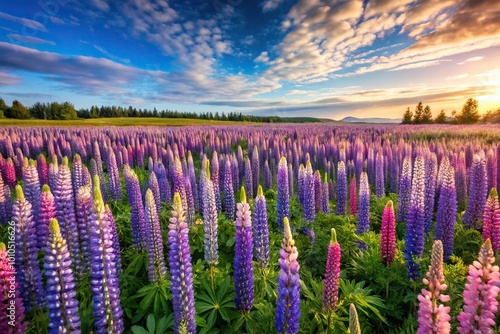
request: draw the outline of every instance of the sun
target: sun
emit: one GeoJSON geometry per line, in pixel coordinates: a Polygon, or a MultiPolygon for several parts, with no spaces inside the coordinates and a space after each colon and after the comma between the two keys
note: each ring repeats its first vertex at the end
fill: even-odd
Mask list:
{"type": "Polygon", "coordinates": [[[482,95],[477,97],[477,99],[480,104],[480,109],[484,111],[500,108],[500,69],[496,69],[488,72],[483,75],[480,82],[483,87],[482,91],[482,95]]]}

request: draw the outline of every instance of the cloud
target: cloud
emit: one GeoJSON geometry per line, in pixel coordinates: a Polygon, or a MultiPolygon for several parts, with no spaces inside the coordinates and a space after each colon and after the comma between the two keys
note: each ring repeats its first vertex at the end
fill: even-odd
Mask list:
{"type": "MultiPolygon", "coordinates": [[[[107,57],[113,60],[128,64],[130,63],[130,59],[121,58],[114,55],[110,53],[103,48],[95,44],[94,43],[94,48],[103,54],[107,57]]],[[[84,43],[86,42],[81,41],[84,43]]]]}
{"type": "Polygon", "coordinates": [[[275,9],[279,7],[279,5],[285,0],[265,0],[261,5],[264,13],[275,10],[275,9]]]}
{"type": "Polygon", "coordinates": [[[50,16],[50,19],[52,23],[63,25],[66,24],[65,21],[55,16],[50,16]]]}
{"type": "Polygon", "coordinates": [[[267,51],[263,51],[258,57],[254,59],[254,62],[258,62],[267,63],[269,60],[268,52],[267,51]]]}
{"type": "Polygon", "coordinates": [[[474,62],[483,60],[485,58],[482,56],[475,56],[477,57],[472,57],[467,59],[462,62],[458,63],[457,64],[461,65],[466,63],[469,62],[474,62]]]}
{"type": "Polygon", "coordinates": [[[14,92],[0,91],[0,95],[6,95],[21,98],[26,98],[45,99],[53,99],[54,96],[49,94],[37,93],[26,93],[14,92]]]}
{"type": "Polygon", "coordinates": [[[106,0],[92,0],[92,2],[96,7],[102,11],[108,11],[110,8],[106,0]]]}
{"type": "Polygon", "coordinates": [[[469,76],[466,72],[465,74],[463,74],[452,76],[447,77],[446,80],[456,80],[465,78],[469,76]]]}
{"type": "Polygon", "coordinates": [[[10,40],[14,40],[23,43],[28,44],[43,45],[41,44],[50,45],[56,45],[56,43],[54,42],[31,36],[27,36],[15,34],[8,34],[7,37],[10,40]]]}
{"type": "Polygon", "coordinates": [[[15,22],[30,28],[41,31],[45,32],[47,31],[44,25],[37,21],[32,20],[15,16],[6,13],[0,12],[0,19],[3,19],[15,22]]]}
{"type": "Polygon", "coordinates": [[[388,71],[396,71],[403,70],[420,68],[438,65],[443,61],[438,60],[434,60],[432,61],[428,61],[418,62],[401,66],[394,68],[393,68],[388,71]]]}
{"type": "Polygon", "coordinates": [[[16,77],[4,72],[0,72],[0,86],[11,86],[18,85],[21,81],[19,77],[16,77]]]}

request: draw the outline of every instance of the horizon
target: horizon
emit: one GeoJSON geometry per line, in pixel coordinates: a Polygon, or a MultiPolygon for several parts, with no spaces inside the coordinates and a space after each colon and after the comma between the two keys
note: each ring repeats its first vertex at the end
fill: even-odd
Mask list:
{"type": "Polygon", "coordinates": [[[400,118],[408,106],[412,110],[419,101],[430,106],[434,117],[443,109],[449,116],[453,109],[459,111],[470,96],[478,100],[481,114],[500,107],[500,5],[494,0],[475,0],[435,2],[428,0],[362,0],[340,2],[316,0],[261,0],[247,4],[241,0],[186,1],[181,3],[144,0],[129,0],[122,2],[94,0],[88,6],[71,0],[53,0],[35,1],[21,0],[14,3],[6,3],[0,11],[0,96],[7,102],[17,100],[28,106],[36,102],[70,101],[77,109],[100,105],[201,112],[234,112],[259,116],[299,117],[306,116],[336,120],[349,116],[359,118],[400,118]]]}

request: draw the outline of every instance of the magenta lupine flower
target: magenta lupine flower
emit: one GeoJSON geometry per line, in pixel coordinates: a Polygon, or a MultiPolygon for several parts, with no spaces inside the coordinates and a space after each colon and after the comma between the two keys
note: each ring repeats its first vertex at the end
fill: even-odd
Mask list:
{"type": "Polygon", "coordinates": [[[493,264],[495,260],[493,250],[491,245],[491,241],[487,239],[479,251],[478,261],[474,261],[469,267],[468,282],[465,286],[464,297],[464,306],[463,310],[457,318],[460,323],[457,331],[462,334],[487,333],[494,334],[491,327],[495,325],[495,314],[498,310],[498,304],[497,297],[500,290],[500,278],[499,267],[493,264]]]}
{"type": "Polygon", "coordinates": [[[145,249],[146,245],[146,237],[144,221],[145,222],[144,208],[139,180],[135,172],[128,165],[124,165],[123,172],[128,201],[131,208],[131,218],[132,239],[134,246],[138,249],[145,249]]]}
{"type": "MultiPolygon", "coordinates": [[[[360,183],[359,194],[358,221],[357,229],[356,230],[356,234],[360,235],[369,231],[370,223],[370,190],[368,180],[368,176],[366,172],[362,172],[360,177],[361,177],[360,183]]],[[[366,244],[358,241],[358,246],[361,248],[367,248],[366,244]]]]}
{"type": "Polygon", "coordinates": [[[80,242],[81,256],[83,268],[83,272],[88,272],[90,268],[90,241],[89,237],[91,233],[89,229],[91,224],[89,224],[93,208],[94,202],[93,204],[92,188],[90,184],[79,187],[76,197],[76,214],[77,224],[79,231],[80,242]]]}
{"type": "Polygon", "coordinates": [[[10,194],[10,188],[6,185],[5,185],[2,177],[0,172],[0,225],[2,225],[7,224],[10,219],[12,212],[11,213],[11,208],[9,206],[10,194]]]}
{"type": "Polygon", "coordinates": [[[420,155],[415,159],[414,168],[414,172],[412,184],[410,201],[406,221],[405,249],[404,251],[409,278],[414,280],[420,277],[420,265],[415,259],[420,258],[423,252],[424,244],[424,209],[425,201],[424,197],[425,191],[425,164],[424,160],[420,155]]]}
{"type": "Polygon", "coordinates": [[[256,197],[254,203],[254,243],[255,253],[258,265],[259,268],[264,269],[268,267],[269,261],[270,252],[269,247],[269,231],[268,224],[267,205],[265,197],[261,186],[259,186],[256,197]]]}
{"type": "Polygon", "coordinates": [[[336,232],[333,227],[331,230],[331,239],[328,248],[327,258],[324,282],[323,299],[323,306],[327,311],[331,312],[335,311],[337,305],[338,299],[338,288],[340,273],[341,248],[337,240],[336,232]]]}
{"type": "Polygon", "coordinates": [[[11,188],[15,188],[17,178],[16,175],[14,164],[11,158],[9,157],[2,165],[2,176],[5,183],[7,185],[11,188]]]}
{"type": "Polygon", "coordinates": [[[237,208],[235,225],[236,229],[235,235],[234,262],[234,284],[236,309],[245,314],[249,312],[252,307],[254,298],[254,290],[253,267],[252,263],[253,247],[252,222],[250,207],[246,200],[245,188],[242,186],[240,193],[240,203],[237,203],[237,208]]]}
{"type": "Polygon", "coordinates": [[[486,201],[487,193],[487,183],[486,162],[484,154],[482,150],[479,153],[474,155],[474,158],[470,173],[469,196],[465,213],[463,217],[463,222],[466,227],[471,228],[478,228],[481,219],[484,211],[484,205],[486,201]]]}
{"type": "Polygon", "coordinates": [[[422,289],[422,293],[418,296],[419,303],[418,318],[419,327],[416,334],[426,334],[430,333],[443,334],[449,334],[451,329],[450,320],[450,307],[439,303],[439,301],[444,303],[450,300],[450,296],[441,294],[442,291],[446,290],[447,286],[444,282],[443,265],[443,246],[440,240],[435,240],[433,245],[431,257],[431,264],[425,278],[423,280],[424,284],[428,285],[429,289],[422,289]]]}
{"type": "Polygon", "coordinates": [[[253,194],[253,180],[251,164],[250,159],[246,158],[245,162],[244,177],[245,181],[244,185],[246,190],[251,194],[253,194]]]}
{"type": "Polygon", "coordinates": [[[303,212],[304,220],[310,224],[314,223],[315,215],[315,191],[313,170],[311,164],[310,160],[307,160],[304,176],[304,203],[303,212]]]}
{"type": "Polygon", "coordinates": [[[343,161],[338,162],[337,179],[337,192],[336,215],[345,215],[346,211],[347,199],[347,177],[345,165],[343,161]]]}
{"type": "Polygon", "coordinates": [[[78,315],[78,301],[76,298],[76,285],[71,267],[71,260],[66,241],[62,236],[56,219],[52,219],[50,223],[49,234],[45,247],[44,264],[44,275],[47,279],[46,289],[48,294],[46,295],[49,321],[48,327],[49,333],[80,333],[80,319],[78,315]]]}
{"type": "Polygon", "coordinates": [[[300,281],[299,272],[300,266],[297,260],[298,256],[298,252],[295,246],[295,242],[292,236],[288,218],[284,218],[284,238],[282,244],[279,261],[280,270],[278,280],[278,294],[275,321],[276,329],[278,333],[285,333],[290,334],[297,333],[299,329],[300,309],[300,281]]]}
{"type": "Polygon", "coordinates": [[[425,202],[424,211],[425,229],[425,233],[429,234],[431,230],[434,208],[436,189],[437,163],[437,157],[433,152],[428,158],[426,162],[425,177],[425,202]]]}
{"type": "Polygon", "coordinates": [[[12,208],[12,218],[15,228],[15,257],[16,279],[19,285],[20,293],[25,307],[28,311],[36,307],[42,307],[44,304],[44,292],[41,274],[39,267],[36,234],[36,226],[32,214],[32,205],[25,199],[23,191],[20,185],[16,185],[16,199],[12,208]]]}
{"type": "Polygon", "coordinates": [[[150,283],[155,283],[157,282],[161,284],[164,280],[166,272],[166,269],[164,261],[163,248],[163,242],[157,210],[154,196],[150,188],[146,191],[145,202],[145,210],[144,208],[146,223],[147,248],[149,259],[148,276],[150,283]]]}
{"type": "Polygon", "coordinates": [[[48,184],[48,165],[45,157],[43,154],[39,154],[37,160],[37,168],[40,180],[40,184],[48,184]]]}
{"type": "Polygon", "coordinates": [[[498,195],[496,188],[492,188],[484,208],[482,237],[484,241],[490,238],[493,250],[494,251],[500,250],[500,206],[499,202],[498,195]]]}
{"type": "Polygon", "coordinates": [[[39,219],[36,225],[37,245],[38,249],[41,250],[45,247],[49,231],[50,220],[56,217],[56,206],[54,197],[50,190],[49,186],[45,184],[43,187],[40,202],[40,210],[39,219]]]}
{"type": "Polygon", "coordinates": [[[379,198],[385,195],[385,191],[384,164],[384,157],[381,151],[379,151],[376,156],[375,173],[375,193],[378,198],[379,198]]]}
{"type": "Polygon", "coordinates": [[[174,193],[172,216],[170,220],[168,236],[169,250],[169,259],[172,299],[174,310],[174,333],[181,333],[181,328],[185,329],[185,333],[196,333],[193,280],[190,250],[188,233],[189,229],[185,217],[181,199],[179,193],[174,193]]]}
{"type": "Polygon", "coordinates": [[[438,206],[436,216],[436,222],[434,234],[434,239],[442,241],[444,249],[444,260],[447,261],[451,255],[453,250],[453,243],[457,209],[457,195],[454,182],[455,180],[453,167],[449,166],[447,174],[442,177],[440,188],[438,206]]]}
{"type": "Polygon", "coordinates": [[[218,218],[213,185],[210,176],[209,162],[207,159],[205,170],[206,175],[205,178],[204,192],[201,197],[205,200],[203,213],[205,245],[204,250],[204,257],[210,267],[215,267],[218,263],[218,218]]]}
{"type": "Polygon", "coordinates": [[[383,212],[382,216],[381,231],[381,239],[380,246],[381,250],[382,262],[386,265],[390,265],[394,259],[396,247],[396,232],[395,215],[393,206],[393,202],[389,200],[386,205],[383,212]]]}
{"type": "Polygon", "coordinates": [[[19,292],[18,285],[15,278],[15,268],[14,263],[9,260],[9,256],[5,244],[0,242],[0,332],[7,334],[24,334],[28,325],[24,320],[25,314],[25,310],[22,299],[19,292]],[[14,312],[15,315],[14,319],[8,316],[14,312]],[[13,324],[9,324],[9,321],[13,321],[13,324]],[[13,289],[14,291],[12,296],[11,292],[13,289]]]}
{"type": "Polygon", "coordinates": [[[214,151],[213,154],[210,167],[212,185],[213,185],[214,192],[216,204],[217,212],[219,212],[222,210],[222,206],[220,194],[219,179],[219,170],[220,172],[219,164],[218,155],[216,151],[214,151]]]}
{"type": "Polygon", "coordinates": [[[313,177],[314,181],[314,190],[315,210],[317,212],[321,212],[322,204],[322,186],[321,175],[318,169],[314,173],[313,177]]]}
{"type": "Polygon", "coordinates": [[[497,162],[495,154],[496,149],[490,148],[487,153],[486,158],[486,166],[488,181],[488,188],[487,186],[488,191],[497,186],[497,162]]]}
{"type": "Polygon", "coordinates": [[[349,205],[350,211],[350,215],[356,215],[357,213],[357,185],[356,178],[354,175],[351,179],[349,187],[349,195],[350,199],[349,205]]]}
{"type": "Polygon", "coordinates": [[[329,187],[327,177],[327,173],[325,173],[324,177],[324,181],[322,187],[323,188],[322,195],[322,206],[321,211],[325,213],[330,213],[330,208],[329,197],[330,199],[329,192],[329,187]]]}
{"type": "Polygon", "coordinates": [[[223,183],[224,197],[224,206],[226,215],[226,219],[233,221],[235,218],[235,198],[233,186],[233,182],[232,178],[233,170],[231,167],[230,159],[226,159],[224,171],[224,179],[223,183]]]}
{"type": "Polygon", "coordinates": [[[118,277],[116,272],[115,251],[113,247],[113,238],[107,217],[105,213],[105,208],[100,189],[98,176],[94,176],[94,206],[90,222],[90,244],[91,262],[90,283],[92,294],[93,303],[94,333],[98,334],[113,333],[120,333],[124,332],[123,313],[120,303],[120,290],[118,284],[118,277]]]}
{"type": "Polygon", "coordinates": [[[412,171],[411,160],[409,157],[405,157],[403,161],[403,165],[400,180],[399,186],[398,207],[398,213],[397,220],[400,222],[405,222],[407,216],[410,203],[410,199],[412,183],[412,171]]]}
{"type": "Polygon", "coordinates": [[[287,162],[285,157],[282,157],[278,165],[277,186],[277,224],[279,229],[282,230],[283,228],[283,219],[289,216],[290,206],[289,184],[288,179],[290,176],[288,173],[287,162]]]}

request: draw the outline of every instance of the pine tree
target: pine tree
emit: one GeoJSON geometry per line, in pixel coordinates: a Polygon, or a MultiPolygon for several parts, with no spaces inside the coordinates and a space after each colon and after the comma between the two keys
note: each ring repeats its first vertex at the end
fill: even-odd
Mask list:
{"type": "Polygon", "coordinates": [[[417,105],[414,113],[413,122],[415,124],[422,124],[423,122],[423,118],[424,108],[422,102],[420,101],[417,105]]]}
{"type": "Polygon", "coordinates": [[[447,117],[444,111],[445,110],[441,110],[440,112],[435,119],[434,122],[438,124],[445,124],[447,119],[447,117]]]}
{"type": "Polygon", "coordinates": [[[426,107],[424,109],[422,117],[422,123],[424,124],[428,124],[432,123],[432,113],[430,108],[429,105],[426,105],[426,107]]]}
{"type": "Polygon", "coordinates": [[[412,123],[412,119],[413,113],[411,112],[409,106],[403,115],[402,124],[410,124],[412,123]]]}
{"type": "Polygon", "coordinates": [[[477,123],[479,119],[478,102],[477,100],[473,98],[469,98],[465,103],[463,106],[462,111],[458,116],[457,114],[457,122],[460,124],[470,124],[477,123]]]}

